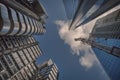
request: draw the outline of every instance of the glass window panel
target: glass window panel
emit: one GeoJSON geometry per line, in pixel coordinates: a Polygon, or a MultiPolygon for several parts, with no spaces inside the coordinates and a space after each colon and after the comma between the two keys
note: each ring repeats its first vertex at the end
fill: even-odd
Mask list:
{"type": "Polygon", "coordinates": [[[18,51],[18,52],[25,64],[29,63],[28,62],[28,61],[25,56],[23,52],[22,51],[18,51]]]}
{"type": "Polygon", "coordinates": [[[34,48],[32,46],[31,48],[35,56],[36,58],[37,56],[37,54],[34,48]]]}
{"type": "Polygon", "coordinates": [[[17,63],[20,69],[21,68],[24,66],[21,60],[20,59],[20,58],[16,52],[14,53],[12,53],[12,55],[17,63]]]}
{"type": "Polygon", "coordinates": [[[28,50],[33,59],[35,59],[35,55],[34,57],[33,53],[29,47],[28,50]]]}
{"type": "Polygon", "coordinates": [[[26,49],[22,50],[24,51],[26,55],[30,62],[32,61],[32,59],[30,55],[26,49]]]}
{"type": "Polygon", "coordinates": [[[54,80],[50,74],[49,76],[50,80],[54,80]]]}
{"type": "Polygon", "coordinates": [[[14,64],[13,63],[11,57],[9,55],[5,55],[5,57],[10,66],[14,64]]]}
{"type": "Polygon", "coordinates": [[[0,72],[4,70],[4,69],[1,62],[0,63],[0,72]]]}

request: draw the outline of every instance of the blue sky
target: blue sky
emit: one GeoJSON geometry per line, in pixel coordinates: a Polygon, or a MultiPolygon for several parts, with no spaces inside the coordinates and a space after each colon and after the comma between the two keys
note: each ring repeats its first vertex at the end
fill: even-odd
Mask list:
{"type": "MultiPolygon", "coordinates": [[[[71,39],[70,35],[72,36],[76,36],[76,34],[75,33],[79,34],[79,32],[77,30],[76,32],[60,32],[66,27],[66,23],[67,19],[65,14],[65,10],[63,5],[62,0],[40,0],[40,1],[43,5],[45,8],[47,12],[49,17],[48,18],[46,24],[46,32],[44,35],[40,36],[36,36],[36,38],[40,43],[40,48],[42,49],[43,53],[43,55],[38,58],[37,63],[41,63],[44,61],[49,59],[50,58],[55,62],[59,69],[60,74],[59,79],[60,80],[109,80],[109,79],[102,68],[97,60],[94,55],[92,51],[84,46],[82,47],[80,47],[82,45],[78,45],[79,47],[79,48],[76,48],[76,46],[72,45],[71,44],[72,41],[70,40],[69,39],[70,43],[68,42],[67,41],[61,33],[65,34],[65,36],[70,38],[71,39]],[[82,48],[88,49],[86,51],[81,49],[82,48]],[[77,49],[79,53],[74,52],[74,48],[76,52],[77,49]],[[68,35],[69,33],[74,33],[72,34],[68,35]],[[87,52],[89,54],[83,54],[87,52]]],[[[74,43],[77,44],[79,43],[74,43]]],[[[86,31],[87,33],[87,30],[86,31]]],[[[84,37],[84,34],[83,35],[84,37]]]]}

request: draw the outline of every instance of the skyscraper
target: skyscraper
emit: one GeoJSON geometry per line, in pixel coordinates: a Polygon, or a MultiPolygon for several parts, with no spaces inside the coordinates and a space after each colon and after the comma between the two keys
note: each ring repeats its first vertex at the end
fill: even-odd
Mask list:
{"type": "Polygon", "coordinates": [[[120,9],[117,10],[97,20],[95,25],[90,35],[90,37],[87,41],[87,39],[80,38],[75,40],[79,40],[92,46],[93,51],[94,49],[95,54],[103,67],[103,68],[106,72],[110,78],[112,80],[119,80],[120,78],[120,68],[119,70],[120,62],[120,39],[119,41],[120,33],[120,29],[119,27],[120,23],[119,19],[120,13],[120,9]],[[113,56],[114,55],[116,56],[113,56]]]}
{"type": "MultiPolygon", "coordinates": [[[[74,15],[71,20],[72,20],[69,26],[70,26],[69,29],[74,29],[80,26],[81,25],[86,23],[92,20],[105,12],[114,7],[118,5],[119,3],[120,5],[120,1],[118,0],[113,0],[115,1],[111,0],[79,0],[78,2],[77,9],[75,9],[76,7],[73,9],[71,9],[71,12],[71,13],[75,12],[73,10],[76,10],[74,15]]],[[[66,4],[63,5],[67,6],[68,4],[69,6],[68,5],[69,8],[73,6],[71,4],[70,6],[69,0],[67,4],[67,1],[68,0],[64,0],[64,4],[66,2],[66,4]]],[[[71,14],[69,12],[70,12],[70,11],[68,12],[67,13],[68,9],[67,8],[65,9],[67,14],[71,14]]]]}
{"type": "Polygon", "coordinates": [[[36,78],[38,78],[35,80],[58,80],[59,76],[59,72],[57,67],[55,63],[50,59],[49,60],[44,62],[40,65],[38,65],[38,74],[36,78]]]}
{"type": "Polygon", "coordinates": [[[37,43],[33,37],[0,37],[0,46],[1,44],[0,49],[0,80],[8,80],[6,79],[11,80],[30,80],[30,77],[31,79],[32,75],[34,75],[36,70],[37,70],[36,66],[35,61],[38,57],[39,56],[42,54],[41,50],[38,45],[38,41],[37,43]]]}
{"type": "Polygon", "coordinates": [[[0,20],[1,20],[0,23],[0,35],[6,35],[15,36],[26,35],[41,34],[45,32],[44,22],[47,17],[47,14],[43,7],[41,6],[37,0],[33,0],[33,2],[29,2],[26,0],[15,0],[17,1],[13,0],[8,1],[6,0],[1,0],[0,3],[1,1],[0,6],[0,13],[1,11],[0,20]],[[33,8],[34,6],[34,10],[33,8]]]}
{"type": "Polygon", "coordinates": [[[97,20],[95,25],[91,34],[91,37],[104,38],[108,39],[109,38],[119,39],[120,37],[120,27],[119,29],[120,21],[120,9],[118,9],[118,10],[111,13],[106,16],[101,18],[97,20]]]}
{"type": "Polygon", "coordinates": [[[38,70],[38,68],[36,64],[35,63],[36,59],[42,54],[41,48],[40,50],[38,43],[34,38],[32,35],[39,35],[45,33],[46,29],[45,28],[45,19],[47,18],[47,14],[43,7],[42,6],[38,1],[39,0],[0,0],[0,80],[31,80],[38,70]]]}
{"type": "Polygon", "coordinates": [[[68,20],[71,20],[73,18],[76,11],[77,7],[79,3],[79,0],[63,0],[63,2],[66,14],[68,20]]]}
{"type": "MultiPolygon", "coordinates": [[[[120,21],[120,9],[117,10],[109,14],[108,15],[97,20],[92,32],[90,37],[95,41],[98,43],[102,44],[106,46],[112,47],[111,53],[115,51],[116,51],[119,56],[120,54],[120,39],[119,41],[120,35],[120,27],[119,29],[120,21]]],[[[110,78],[112,80],[119,80],[120,78],[120,69],[118,68],[120,65],[120,58],[118,57],[113,56],[109,54],[105,54],[107,53],[102,51],[103,50],[98,50],[97,48],[93,48],[94,51],[101,64],[106,72],[110,78]]]]}

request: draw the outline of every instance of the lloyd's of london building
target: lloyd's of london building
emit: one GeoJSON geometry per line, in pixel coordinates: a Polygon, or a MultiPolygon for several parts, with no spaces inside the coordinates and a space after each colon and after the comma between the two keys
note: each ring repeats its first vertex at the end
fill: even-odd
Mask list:
{"type": "MultiPolygon", "coordinates": [[[[42,52],[39,46],[37,41],[34,39],[33,35],[39,35],[44,34],[46,30],[44,25],[47,17],[47,13],[39,2],[38,0],[0,0],[0,80],[38,80],[42,80],[44,79],[34,78],[34,77],[39,70],[38,66],[35,64],[35,60],[42,54],[42,52]]],[[[47,79],[50,80],[52,79],[47,79]]]]}

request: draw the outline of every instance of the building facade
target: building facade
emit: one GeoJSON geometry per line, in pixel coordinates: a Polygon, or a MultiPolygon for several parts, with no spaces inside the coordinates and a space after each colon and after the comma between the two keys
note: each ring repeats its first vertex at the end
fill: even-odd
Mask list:
{"type": "Polygon", "coordinates": [[[38,65],[38,75],[36,76],[36,80],[58,80],[59,76],[59,72],[57,67],[55,63],[50,59],[49,60],[44,62],[40,65],[38,65]]]}
{"type": "MultiPolygon", "coordinates": [[[[109,14],[108,15],[97,20],[95,25],[91,34],[91,38],[98,43],[103,44],[103,45],[108,46],[112,48],[111,52],[116,51],[117,51],[117,54],[120,55],[120,30],[119,26],[120,24],[120,9],[116,10],[116,11],[109,14]]],[[[119,80],[120,78],[120,69],[118,68],[120,65],[120,57],[118,57],[108,54],[102,50],[95,48],[93,48],[94,51],[101,64],[106,72],[110,78],[112,80],[119,80]]]]}
{"type": "Polygon", "coordinates": [[[90,32],[90,36],[89,39],[79,38],[74,40],[78,41],[78,40],[89,45],[91,45],[92,48],[96,56],[100,62],[103,68],[106,72],[107,74],[110,78],[110,80],[119,80],[120,78],[120,68],[119,70],[120,62],[120,27],[119,29],[120,25],[120,9],[117,10],[97,20],[95,25],[91,33],[90,32]]]}
{"type": "Polygon", "coordinates": [[[33,37],[6,37],[8,38],[4,37],[0,37],[0,46],[1,44],[0,49],[0,80],[30,80],[33,74],[34,76],[35,72],[37,69],[35,62],[36,59],[42,54],[41,50],[38,45],[38,41],[37,43],[33,37]]]}
{"type": "MultiPolygon", "coordinates": [[[[111,48],[110,54],[111,53],[115,51],[118,54],[116,55],[120,55],[120,39],[119,41],[120,35],[120,27],[119,29],[120,21],[120,9],[117,10],[97,20],[92,32],[91,31],[90,38],[90,39],[95,41],[97,43],[101,44],[105,46],[109,46],[107,47],[111,48]]],[[[97,48],[93,47],[93,49],[98,59],[103,67],[103,68],[106,72],[110,78],[112,80],[119,80],[120,78],[120,69],[118,68],[120,65],[120,57],[112,56],[114,55],[108,54],[103,50],[101,50],[97,48]]]]}
{"type": "Polygon", "coordinates": [[[33,0],[33,2],[29,2],[28,0],[11,0],[9,1],[5,0],[1,0],[0,3],[0,21],[1,19],[0,24],[0,34],[1,36],[4,35],[12,36],[29,35],[29,36],[35,34],[35,35],[39,34],[43,34],[45,31],[46,30],[44,26],[45,21],[44,21],[47,17],[47,13],[45,12],[43,7],[39,3],[37,0],[33,0]],[[34,6],[34,10],[33,8],[34,6]]]}
{"type": "Polygon", "coordinates": [[[117,10],[109,14],[108,15],[97,20],[95,25],[91,34],[92,37],[104,38],[108,39],[109,38],[113,39],[111,38],[118,39],[120,38],[120,26],[119,28],[120,22],[120,9],[117,10]]]}
{"type": "MultiPolygon", "coordinates": [[[[75,29],[81,25],[82,25],[89,22],[90,21],[94,19],[105,12],[114,7],[120,4],[120,1],[118,0],[113,0],[115,1],[111,0],[79,0],[77,5],[77,9],[75,6],[74,10],[76,10],[74,15],[71,20],[72,20],[69,26],[70,26],[69,29],[75,29]]],[[[69,9],[71,7],[70,2],[69,4],[69,0],[68,3],[64,4],[65,6],[69,5],[69,9]]],[[[66,13],[69,14],[71,14],[69,12],[71,11],[67,12],[69,10],[66,10],[66,13]]],[[[72,14],[74,12],[72,8],[71,10],[72,14]]],[[[65,2],[66,1],[67,3],[67,0],[62,0],[65,2]]]]}
{"type": "Polygon", "coordinates": [[[68,20],[71,20],[73,18],[76,11],[77,7],[79,3],[79,0],[63,0],[63,2],[66,14],[68,20]]]}
{"type": "MultiPolygon", "coordinates": [[[[119,70],[120,62],[120,57],[118,57],[108,54],[102,50],[96,48],[92,48],[95,53],[96,56],[100,62],[100,63],[108,76],[110,79],[111,80],[119,80],[120,78],[120,68],[119,70]]],[[[119,42],[120,43],[120,41],[118,41],[113,43],[119,46],[120,46],[120,44],[118,44],[116,43],[119,42]]],[[[100,43],[104,43],[103,42],[106,44],[105,40],[104,40],[100,43]]]]}
{"type": "Polygon", "coordinates": [[[43,7],[39,2],[38,0],[0,0],[0,80],[32,80],[32,78],[36,73],[38,70],[38,68],[36,64],[35,63],[36,59],[42,54],[42,52],[37,42],[32,35],[39,35],[44,34],[46,30],[45,27],[45,19],[47,18],[47,14],[43,7]]]}

